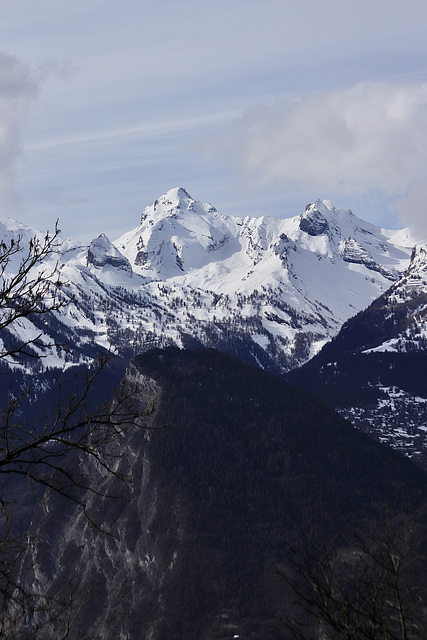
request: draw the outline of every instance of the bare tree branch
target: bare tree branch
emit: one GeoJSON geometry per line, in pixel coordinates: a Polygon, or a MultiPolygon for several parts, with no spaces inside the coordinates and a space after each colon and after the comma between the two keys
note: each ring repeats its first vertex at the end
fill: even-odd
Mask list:
{"type": "MultiPolygon", "coordinates": [[[[43,501],[43,491],[53,491],[77,504],[93,526],[101,528],[87,507],[90,493],[105,497],[101,488],[95,488],[87,474],[85,461],[94,461],[100,473],[113,476],[126,484],[130,480],[119,465],[126,447],[126,436],[135,429],[148,428],[148,420],[156,406],[142,406],[139,399],[140,389],[137,383],[122,385],[114,400],[105,399],[90,408],[90,397],[114,357],[113,353],[105,353],[82,375],[80,366],[76,375],[71,368],[60,372],[48,400],[46,395],[44,409],[36,405],[31,412],[22,410],[32,395],[32,384],[18,393],[9,391],[0,406],[0,637],[5,638],[41,637],[41,629],[60,615],[63,626],[56,637],[66,639],[78,613],[72,598],[72,588],[67,598],[49,597],[32,582],[27,583],[25,559],[31,557],[32,542],[17,524],[17,498],[13,490],[16,484],[36,500],[43,501]]],[[[45,339],[42,331],[34,330],[33,335],[21,334],[22,325],[35,317],[56,312],[67,303],[60,292],[65,283],[56,255],[61,247],[57,223],[54,232],[41,238],[33,237],[26,247],[22,236],[7,242],[0,240],[0,362],[15,366],[20,357],[43,358],[43,350],[56,345],[45,339]]]]}
{"type": "Polygon", "coordinates": [[[374,528],[370,527],[354,529],[346,544],[314,545],[311,549],[303,551],[290,545],[290,563],[279,570],[279,575],[290,589],[293,599],[293,605],[286,616],[280,615],[280,621],[292,632],[293,637],[308,640],[422,640],[427,618],[427,600],[423,580],[419,580],[414,569],[419,563],[420,555],[415,547],[415,535],[421,526],[415,518],[407,515],[391,518],[386,508],[383,522],[374,528]]]}

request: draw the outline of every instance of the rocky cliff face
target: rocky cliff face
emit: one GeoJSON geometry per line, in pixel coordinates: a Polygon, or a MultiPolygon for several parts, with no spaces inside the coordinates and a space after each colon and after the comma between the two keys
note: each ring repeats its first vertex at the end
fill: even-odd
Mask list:
{"type": "MultiPolygon", "coordinates": [[[[39,630],[40,638],[62,637],[69,621],[76,616],[69,637],[98,639],[155,638],[156,619],[162,617],[161,589],[176,560],[176,548],[183,525],[182,512],[177,509],[164,511],[159,503],[159,479],[153,475],[150,454],[151,429],[161,391],[155,382],[130,365],[115,404],[132,390],[132,410],[140,414],[140,427],[123,428],[120,436],[110,444],[110,453],[115,459],[114,474],[108,473],[93,460],[79,456],[70,461],[74,472],[89,478],[93,491],[75,497],[85,501],[85,509],[49,491],[45,494],[42,505],[33,518],[30,535],[33,541],[21,566],[32,568],[23,572],[22,578],[36,590],[56,599],[54,620],[39,630]]],[[[43,612],[30,622],[32,629],[45,618],[43,612]]]]}
{"type": "Polygon", "coordinates": [[[101,234],[100,236],[92,241],[88,249],[87,258],[87,264],[100,268],[109,265],[114,268],[121,269],[131,274],[132,270],[130,263],[110,241],[105,234],[101,234]]]}
{"type": "Polygon", "coordinates": [[[323,234],[329,230],[328,221],[322,214],[315,205],[307,205],[306,210],[300,217],[299,228],[305,232],[312,236],[318,236],[323,234]]]}

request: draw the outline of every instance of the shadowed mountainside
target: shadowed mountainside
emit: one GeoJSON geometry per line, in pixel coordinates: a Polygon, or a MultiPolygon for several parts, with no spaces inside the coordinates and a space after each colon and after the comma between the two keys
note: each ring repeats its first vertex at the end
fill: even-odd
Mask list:
{"type": "MultiPolygon", "coordinates": [[[[79,609],[70,638],[188,640],[238,637],[272,639],[288,637],[272,620],[283,600],[283,586],[277,576],[277,567],[285,561],[289,541],[301,543],[344,535],[350,524],[383,515],[385,503],[392,514],[404,508],[415,510],[421,503],[426,490],[426,476],[401,455],[365,437],[322,403],[265,372],[222,353],[208,350],[186,351],[173,348],[148,352],[134,359],[129,375],[139,382],[142,408],[149,400],[157,407],[150,430],[137,430],[115,446],[123,455],[119,466],[133,478],[129,487],[105,476],[93,465],[84,469],[93,479],[93,488],[113,497],[107,498],[94,494],[89,501],[89,511],[109,535],[92,526],[76,507],[49,493],[33,520],[31,533],[36,541],[31,559],[33,575],[48,593],[58,593],[72,587],[74,608],[79,609]]],[[[46,639],[59,631],[60,616],[55,630],[51,625],[46,639]]]]}

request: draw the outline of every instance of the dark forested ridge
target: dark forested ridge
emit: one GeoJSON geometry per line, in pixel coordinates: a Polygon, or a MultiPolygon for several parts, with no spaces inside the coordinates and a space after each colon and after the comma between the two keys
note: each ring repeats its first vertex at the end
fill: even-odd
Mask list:
{"type": "Polygon", "coordinates": [[[413,512],[421,506],[427,489],[425,474],[396,452],[365,437],[325,405],[273,375],[212,349],[187,351],[172,348],[147,352],[132,361],[138,370],[161,386],[160,399],[152,431],[139,430],[126,440],[123,464],[134,479],[129,487],[120,486],[89,466],[85,472],[93,475],[93,488],[114,497],[93,496],[88,505],[98,524],[110,532],[107,536],[78,515],[78,509],[54,495],[47,495],[32,524],[31,534],[39,541],[32,558],[38,580],[50,592],[59,592],[71,583],[78,614],[68,637],[73,638],[192,640],[237,637],[267,639],[288,638],[285,628],[274,619],[283,606],[286,592],[276,570],[285,563],[290,544],[305,545],[334,538],[341,545],[349,529],[359,523],[383,518],[385,507],[391,515],[404,509],[413,512]]]}
{"type": "Polygon", "coordinates": [[[164,390],[157,421],[171,426],[155,436],[163,452],[162,463],[170,474],[180,470],[187,483],[196,493],[202,490],[199,482],[192,481],[206,474],[221,483],[233,475],[232,489],[237,479],[248,475],[246,491],[235,490],[236,500],[240,501],[243,494],[250,498],[251,483],[248,476],[261,470],[266,477],[284,480],[295,475],[299,480],[286,487],[288,496],[293,495],[295,514],[304,500],[311,499],[318,508],[320,520],[326,526],[328,518],[319,500],[348,505],[348,509],[355,509],[362,496],[365,504],[374,503],[381,497],[388,500],[399,499],[398,482],[411,482],[423,486],[424,476],[398,454],[368,439],[321,402],[270,374],[217,351],[205,350],[187,351],[172,348],[162,351],[154,350],[132,360],[140,371],[156,380],[164,390]],[[305,481],[315,480],[315,484],[308,493],[305,481]],[[351,499],[356,492],[359,500],[351,499]]]}
{"type": "Polygon", "coordinates": [[[427,354],[422,352],[396,353],[392,352],[366,353],[347,353],[325,350],[302,367],[294,370],[286,375],[286,380],[333,407],[337,408],[362,405],[367,406],[380,398],[387,398],[386,393],[380,387],[396,387],[416,396],[427,397],[427,354]]]}
{"type": "Polygon", "coordinates": [[[157,424],[171,425],[151,439],[151,459],[160,485],[165,515],[180,495],[186,507],[187,536],[178,545],[178,562],[165,595],[167,616],[165,637],[207,637],[207,630],[218,623],[218,613],[230,608],[239,624],[238,629],[259,638],[275,634],[269,626],[269,617],[281,596],[281,586],[275,581],[275,567],[286,555],[287,541],[322,539],[337,534],[344,535],[348,525],[376,515],[388,504],[390,509],[417,508],[426,489],[426,477],[398,454],[367,439],[327,407],[271,375],[215,351],[182,351],[171,349],[164,352],[154,351],[133,360],[139,369],[157,381],[164,390],[157,424]],[[178,619],[183,627],[173,635],[178,619]]]}

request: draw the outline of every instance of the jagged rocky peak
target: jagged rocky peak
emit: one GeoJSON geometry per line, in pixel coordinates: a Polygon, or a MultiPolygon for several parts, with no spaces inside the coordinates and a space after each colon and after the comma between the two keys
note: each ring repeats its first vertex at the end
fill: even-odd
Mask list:
{"type": "Polygon", "coordinates": [[[128,259],[113,245],[105,234],[101,234],[90,243],[87,255],[87,265],[91,264],[96,267],[102,267],[109,265],[126,271],[131,274],[132,272],[132,268],[128,259]]]}
{"type": "Polygon", "coordinates": [[[408,269],[409,271],[415,267],[421,267],[425,270],[427,270],[427,245],[415,245],[412,251],[410,262],[408,269]]]}
{"type": "MultiPolygon", "coordinates": [[[[300,219],[299,228],[305,232],[312,236],[318,236],[327,232],[329,228],[327,217],[325,215],[330,208],[319,200],[318,200],[313,204],[307,205],[305,212],[301,214],[300,219]]],[[[334,207],[331,203],[330,207],[334,207]]]]}
{"type": "Polygon", "coordinates": [[[427,246],[423,244],[414,245],[411,256],[409,266],[405,271],[401,283],[404,285],[415,285],[425,287],[427,283],[427,246]]]}

